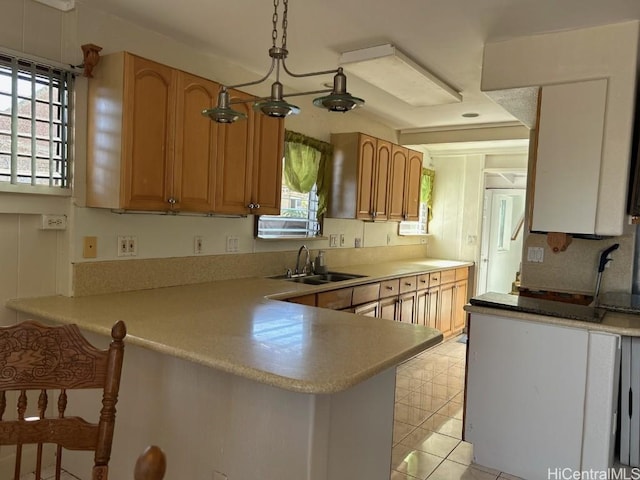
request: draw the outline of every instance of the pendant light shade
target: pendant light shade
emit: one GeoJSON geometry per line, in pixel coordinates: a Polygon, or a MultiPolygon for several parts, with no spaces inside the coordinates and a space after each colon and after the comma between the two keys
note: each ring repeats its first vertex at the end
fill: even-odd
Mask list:
{"type": "Polygon", "coordinates": [[[364,104],[364,100],[353,96],[346,91],[346,77],[343,72],[343,68],[338,68],[337,72],[334,78],[333,88],[330,94],[325,96],[316,98],[313,102],[315,106],[325,108],[330,111],[339,112],[346,112],[364,104]]]}
{"type": "Polygon", "coordinates": [[[248,100],[229,101],[228,89],[256,85],[268,79],[275,70],[275,80],[271,87],[271,96],[257,101],[253,106],[254,110],[271,117],[282,118],[292,114],[299,114],[300,108],[285,101],[283,97],[295,95],[306,95],[318,93],[329,93],[329,95],[315,99],[313,103],[317,106],[335,112],[347,112],[356,107],[364,104],[364,100],[350,95],[346,90],[346,77],[343,72],[342,68],[299,74],[293,73],[286,67],[286,60],[288,53],[286,42],[287,36],[287,26],[288,0],[283,0],[281,46],[275,45],[279,35],[278,29],[279,11],[279,0],[274,0],[273,29],[272,34],[273,44],[269,51],[271,59],[271,66],[266,75],[260,79],[252,82],[230,86],[222,86],[218,98],[218,103],[215,108],[204,110],[202,114],[219,123],[231,123],[247,117],[242,113],[234,110],[229,106],[233,103],[244,103],[248,100]],[[279,79],[281,69],[292,77],[297,78],[331,74],[335,74],[333,89],[283,95],[283,86],[279,79]]]}
{"type": "Polygon", "coordinates": [[[203,110],[202,114],[219,123],[232,123],[240,119],[246,119],[246,114],[232,109],[229,105],[230,104],[228,90],[224,86],[218,94],[218,99],[217,106],[212,109],[203,110]]]}
{"type": "Polygon", "coordinates": [[[277,81],[272,84],[271,91],[271,97],[257,102],[254,104],[253,109],[271,117],[282,118],[292,114],[297,114],[300,112],[300,108],[283,100],[283,85],[277,81]]]}

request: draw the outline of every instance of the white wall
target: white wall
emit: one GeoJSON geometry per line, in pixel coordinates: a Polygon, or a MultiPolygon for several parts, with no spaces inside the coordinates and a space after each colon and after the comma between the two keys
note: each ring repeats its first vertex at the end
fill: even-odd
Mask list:
{"type": "MultiPolygon", "coordinates": [[[[139,244],[139,258],[176,257],[193,255],[193,237],[198,234],[204,238],[204,254],[224,253],[226,235],[238,236],[241,253],[297,249],[302,242],[270,242],[255,240],[253,236],[253,217],[239,218],[213,218],[201,216],[183,216],[116,214],[109,211],[84,207],[86,148],[86,107],[87,79],[79,76],[76,83],[76,129],[73,198],[40,198],[28,195],[0,193],[0,248],[4,253],[1,262],[8,264],[0,273],[0,307],[8,297],[59,294],[71,295],[71,263],[82,261],[82,240],[84,236],[96,236],[98,240],[98,261],[116,259],[116,235],[137,235],[139,244]],[[69,227],[64,233],[38,231],[39,213],[61,213],[68,215],[69,227]],[[22,256],[10,254],[19,250],[22,256]]],[[[92,43],[103,46],[102,54],[126,50],[175,67],[225,83],[235,83],[258,77],[233,64],[217,57],[210,51],[199,51],[172,39],[78,3],[75,10],[64,13],[30,0],[10,0],[4,2],[0,19],[0,47],[67,64],[80,64],[82,60],[81,44],[92,43]]],[[[286,128],[304,133],[326,141],[333,132],[361,131],[396,142],[398,137],[394,131],[358,112],[341,115],[324,112],[312,106],[310,98],[301,98],[298,103],[304,109],[300,115],[286,120],[286,128]]],[[[325,223],[325,233],[345,233],[345,247],[353,247],[355,237],[363,238],[363,246],[418,244],[420,239],[396,236],[397,223],[370,225],[354,220],[330,220],[325,223]]],[[[0,322],[15,321],[14,315],[1,307],[0,322]]],[[[312,248],[328,248],[328,241],[313,241],[312,248]]],[[[262,85],[251,92],[265,94],[269,85],[262,85]]]]}
{"type": "Polygon", "coordinates": [[[485,153],[480,146],[476,153],[456,153],[454,149],[447,153],[441,151],[431,155],[431,164],[436,173],[434,191],[433,218],[430,224],[429,255],[438,258],[470,260],[478,263],[480,259],[482,216],[484,189],[484,171],[489,168],[518,169],[526,168],[528,155],[516,151],[508,153],[498,153],[495,147],[486,147],[485,153]]]}

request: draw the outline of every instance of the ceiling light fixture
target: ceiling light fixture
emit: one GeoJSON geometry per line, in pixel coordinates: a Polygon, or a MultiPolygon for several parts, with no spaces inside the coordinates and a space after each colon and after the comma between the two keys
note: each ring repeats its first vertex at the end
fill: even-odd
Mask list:
{"type": "Polygon", "coordinates": [[[457,91],[408,57],[391,44],[384,44],[377,46],[346,52],[341,55],[340,62],[344,69],[375,86],[413,106],[426,106],[462,102],[462,95],[457,91]]]}
{"type": "Polygon", "coordinates": [[[204,110],[202,114],[219,123],[232,123],[247,116],[230,108],[233,103],[247,103],[242,100],[230,101],[229,89],[256,85],[268,79],[275,69],[275,81],[271,86],[271,93],[270,97],[259,99],[254,103],[254,110],[272,117],[282,118],[292,114],[299,114],[300,108],[284,100],[285,97],[324,93],[329,94],[318,98],[313,101],[314,105],[335,112],[346,112],[360,105],[364,104],[364,100],[353,96],[346,91],[346,77],[341,67],[330,70],[299,74],[292,73],[287,67],[285,61],[288,55],[287,44],[287,24],[288,0],[283,0],[281,47],[276,46],[278,38],[278,16],[279,0],[274,0],[273,28],[272,35],[273,43],[268,55],[272,58],[270,68],[266,75],[256,81],[229,86],[221,86],[218,96],[218,102],[216,108],[204,110]],[[313,91],[284,95],[283,90],[283,85],[280,81],[280,71],[281,67],[289,76],[297,78],[330,74],[334,73],[333,85],[331,89],[313,91]]]}

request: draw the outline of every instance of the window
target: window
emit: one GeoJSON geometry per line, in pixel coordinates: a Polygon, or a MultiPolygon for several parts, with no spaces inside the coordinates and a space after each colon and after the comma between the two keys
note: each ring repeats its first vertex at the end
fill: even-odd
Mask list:
{"type": "Polygon", "coordinates": [[[428,224],[432,217],[433,203],[432,203],[435,174],[434,170],[423,168],[421,178],[419,213],[418,221],[403,221],[399,223],[399,235],[407,236],[414,235],[426,235],[428,232],[428,224]]]}
{"type": "Polygon", "coordinates": [[[264,215],[257,218],[257,236],[261,238],[310,238],[320,236],[322,215],[326,209],[326,202],[328,195],[329,181],[326,172],[332,152],[332,145],[295,132],[285,131],[285,153],[283,161],[283,172],[281,198],[281,214],[277,216],[264,215]]]}
{"type": "Polygon", "coordinates": [[[62,189],[68,189],[70,184],[69,157],[69,105],[74,76],[71,72],[0,52],[0,190],[38,192],[46,193],[54,189],[57,194],[62,189]]]}

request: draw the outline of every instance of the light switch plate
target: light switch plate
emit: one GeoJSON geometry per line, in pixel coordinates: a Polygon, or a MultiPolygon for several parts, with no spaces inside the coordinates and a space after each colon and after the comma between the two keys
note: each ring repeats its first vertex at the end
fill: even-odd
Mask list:
{"type": "Polygon", "coordinates": [[[543,263],[544,259],[544,247],[528,247],[527,254],[527,261],[534,263],[543,263]]]}

